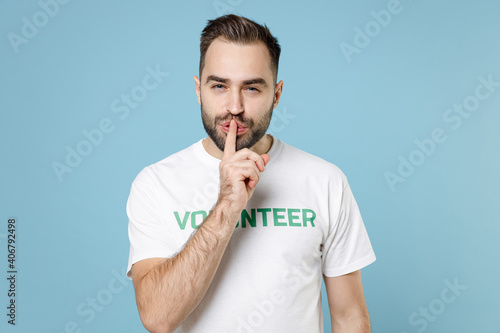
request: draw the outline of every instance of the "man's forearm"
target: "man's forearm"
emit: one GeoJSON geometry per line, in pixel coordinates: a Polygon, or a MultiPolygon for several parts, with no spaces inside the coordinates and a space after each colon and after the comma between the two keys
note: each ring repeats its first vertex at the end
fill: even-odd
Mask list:
{"type": "Polygon", "coordinates": [[[368,314],[361,314],[357,315],[352,315],[341,319],[335,320],[332,317],[332,333],[371,333],[371,328],[370,319],[368,314]]]}
{"type": "Polygon", "coordinates": [[[215,206],[213,210],[179,254],[174,257],[155,267],[143,277],[136,287],[137,303],[141,318],[146,328],[153,332],[171,332],[195,309],[202,299],[211,283],[219,265],[220,261],[232,235],[237,218],[232,222],[234,218],[225,213],[225,206],[219,205],[215,206]]]}

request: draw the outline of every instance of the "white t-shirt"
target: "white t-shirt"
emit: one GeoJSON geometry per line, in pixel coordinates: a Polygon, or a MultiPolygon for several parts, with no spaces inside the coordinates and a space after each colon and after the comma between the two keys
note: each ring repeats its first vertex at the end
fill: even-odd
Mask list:
{"type": "MultiPolygon", "coordinates": [[[[212,283],[202,301],[176,332],[224,333],[273,332],[305,332],[310,333],[323,332],[321,293],[322,274],[331,277],[343,275],[360,269],[375,261],[375,256],[358,208],[346,178],[338,167],[320,158],[293,147],[275,138],[269,153],[271,157],[253,194],[242,213],[212,283]]],[[[190,237],[217,202],[219,187],[219,160],[206,152],[200,140],[187,148],[143,169],[133,182],[127,205],[129,222],[130,253],[126,277],[131,278],[131,266],[140,260],[156,257],[173,257],[182,250],[190,237]]]]}

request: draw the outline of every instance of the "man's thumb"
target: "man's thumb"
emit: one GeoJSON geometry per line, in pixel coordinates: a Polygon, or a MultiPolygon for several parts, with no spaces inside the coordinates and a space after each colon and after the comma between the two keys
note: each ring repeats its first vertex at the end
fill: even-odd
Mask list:
{"type": "Polygon", "coordinates": [[[261,158],[262,157],[264,161],[264,165],[267,165],[268,161],[269,163],[270,157],[268,154],[261,154],[261,158]]]}

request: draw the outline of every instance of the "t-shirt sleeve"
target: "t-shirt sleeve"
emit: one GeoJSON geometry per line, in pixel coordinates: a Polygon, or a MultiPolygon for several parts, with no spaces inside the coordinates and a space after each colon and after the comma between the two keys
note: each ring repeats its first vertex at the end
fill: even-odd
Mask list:
{"type": "Polygon", "coordinates": [[[170,258],[177,254],[178,250],[174,240],[175,236],[170,232],[162,204],[159,199],[152,171],[145,167],[139,174],[133,182],[128,200],[126,209],[129,220],[128,229],[130,244],[129,260],[127,270],[127,277],[131,279],[131,268],[133,264],[143,259],[159,257],[166,258],[170,258]]]}
{"type": "Polygon", "coordinates": [[[332,214],[327,238],[323,245],[322,267],[324,276],[333,277],[350,273],[360,269],[374,262],[376,258],[358,207],[346,177],[342,173],[342,188],[341,195],[330,195],[336,202],[330,202],[331,210],[332,214]]]}

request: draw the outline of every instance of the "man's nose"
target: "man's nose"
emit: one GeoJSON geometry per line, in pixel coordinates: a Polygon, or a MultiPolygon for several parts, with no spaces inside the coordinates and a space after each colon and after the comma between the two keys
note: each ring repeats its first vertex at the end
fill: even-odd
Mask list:
{"type": "Polygon", "coordinates": [[[241,91],[237,90],[233,90],[229,97],[227,108],[227,111],[234,115],[238,114],[244,111],[243,104],[243,99],[241,93],[241,91]]]}

